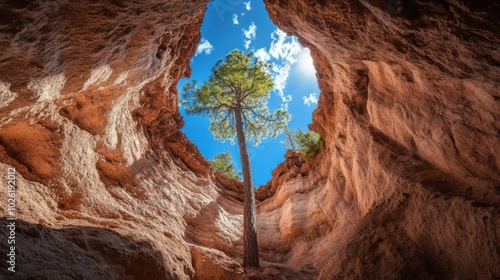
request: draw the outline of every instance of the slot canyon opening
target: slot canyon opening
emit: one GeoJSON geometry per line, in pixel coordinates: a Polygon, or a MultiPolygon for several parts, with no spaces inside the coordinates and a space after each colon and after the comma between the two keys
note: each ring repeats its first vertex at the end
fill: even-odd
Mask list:
{"type": "MultiPolygon", "coordinates": [[[[262,0],[249,0],[247,1],[236,1],[232,4],[219,1],[209,3],[201,29],[201,39],[191,63],[192,72],[190,78],[182,78],[177,87],[181,94],[186,84],[194,80],[201,84],[207,80],[211,74],[211,70],[219,60],[223,60],[232,50],[238,49],[245,53],[253,52],[253,57],[271,65],[270,71],[274,87],[270,92],[268,107],[271,113],[278,109],[282,109],[290,114],[290,118],[285,129],[275,138],[265,136],[259,144],[253,145],[251,139],[247,139],[247,144],[253,176],[253,184],[256,188],[269,182],[272,178],[271,172],[282,162],[287,151],[293,151],[298,155],[298,145],[294,139],[294,135],[299,131],[315,135],[317,141],[322,141],[316,133],[309,132],[308,125],[312,123],[312,113],[317,106],[319,95],[318,83],[315,70],[309,49],[303,47],[295,36],[289,36],[275,25],[270,19],[262,0]]],[[[229,152],[238,173],[242,171],[238,148],[236,144],[229,141],[215,139],[213,134],[209,131],[210,121],[208,117],[197,115],[187,114],[181,103],[180,112],[184,119],[185,124],[182,130],[208,160],[212,160],[221,153],[229,152]]]]}

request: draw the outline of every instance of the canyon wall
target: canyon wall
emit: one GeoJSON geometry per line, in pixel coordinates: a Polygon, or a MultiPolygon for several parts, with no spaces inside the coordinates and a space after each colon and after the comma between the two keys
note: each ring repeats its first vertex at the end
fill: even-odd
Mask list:
{"type": "Polygon", "coordinates": [[[273,198],[260,205],[263,216],[275,211],[274,219],[280,222],[281,239],[291,235],[294,246],[287,261],[292,265],[305,265],[308,261],[320,271],[319,279],[345,278],[350,279],[494,279],[500,277],[499,264],[500,149],[500,81],[499,22],[496,16],[500,10],[500,5],[491,1],[442,1],[438,3],[422,1],[290,1],[265,0],[270,17],[281,28],[289,34],[298,36],[302,44],[310,48],[318,74],[321,95],[311,128],[324,135],[327,146],[319,171],[305,178],[299,176],[282,184],[273,198]],[[394,2],[401,6],[387,6],[394,2]]]}
{"type": "MultiPolygon", "coordinates": [[[[1,279],[91,279],[188,279],[195,276],[195,268],[203,266],[203,258],[220,259],[230,264],[234,261],[216,250],[224,249],[228,253],[241,251],[241,213],[239,200],[224,198],[209,163],[179,130],[183,124],[179,112],[176,85],[179,79],[190,74],[189,63],[200,40],[200,29],[208,1],[1,1],[0,6],[0,127],[0,168],[6,177],[9,165],[17,169],[17,254],[15,275],[6,275],[7,242],[1,242],[2,262],[1,279]],[[213,243],[196,246],[206,240],[213,243]]],[[[7,181],[2,178],[0,191],[2,220],[7,221],[7,181]]],[[[242,272],[235,266],[222,271],[242,272]]],[[[2,225],[1,236],[6,236],[6,228],[2,225]]]]}
{"type": "MultiPolygon", "coordinates": [[[[388,7],[386,1],[265,1],[271,18],[283,30],[298,37],[311,51],[322,91],[312,127],[325,138],[326,148],[311,162],[290,155],[273,173],[272,181],[258,190],[258,228],[263,270],[245,271],[240,267],[242,210],[241,184],[214,173],[210,165],[182,133],[176,86],[179,78],[190,75],[189,62],[201,37],[199,31],[208,1],[105,1],[68,2],[22,1],[0,2],[0,170],[6,173],[10,165],[17,169],[17,277],[43,279],[263,279],[383,279],[415,278],[456,279],[492,279],[500,277],[499,213],[500,198],[499,111],[499,5],[491,1],[448,1],[437,4],[420,1],[402,2],[402,7],[388,7]]],[[[0,197],[7,198],[7,181],[0,181],[0,197]]],[[[6,203],[0,203],[3,222],[7,220],[6,203]]],[[[1,253],[7,250],[5,242],[0,242],[1,253]]],[[[12,277],[3,268],[0,276],[12,277]]]]}

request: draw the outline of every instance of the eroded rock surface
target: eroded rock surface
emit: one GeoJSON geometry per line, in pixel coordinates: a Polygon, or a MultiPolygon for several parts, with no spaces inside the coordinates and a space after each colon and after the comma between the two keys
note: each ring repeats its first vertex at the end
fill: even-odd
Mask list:
{"type": "MultiPolygon", "coordinates": [[[[493,15],[500,11],[500,5],[492,1],[449,1],[438,3],[423,1],[287,1],[265,0],[271,18],[285,31],[299,37],[302,44],[310,48],[318,73],[321,95],[312,128],[324,135],[327,145],[325,158],[320,165],[328,171],[288,181],[280,186],[275,195],[260,205],[261,215],[280,224],[274,228],[281,248],[288,253],[285,258],[290,265],[304,265],[309,261],[320,273],[320,279],[394,279],[423,278],[448,279],[461,278],[490,279],[499,277],[499,240],[500,172],[499,146],[500,142],[500,63],[498,19],[493,15]],[[397,2],[405,4],[396,13],[387,2],[397,2]],[[319,174],[325,181],[311,179],[319,174]]],[[[261,219],[262,229],[268,221],[261,219]]],[[[277,243],[269,239],[267,244],[277,243]]]]}
{"type": "MultiPolygon", "coordinates": [[[[18,277],[42,279],[281,279],[413,279],[494,279],[500,277],[499,213],[500,199],[500,103],[499,5],[493,1],[448,1],[437,4],[414,0],[401,7],[387,5],[387,1],[289,1],[265,0],[270,16],[280,28],[299,37],[302,44],[310,48],[318,74],[321,93],[312,128],[324,136],[327,148],[309,163],[289,152],[269,183],[257,191],[259,240],[263,269],[244,271],[241,267],[242,185],[213,172],[209,163],[181,132],[176,85],[180,78],[190,74],[189,62],[200,39],[199,31],[208,1],[104,1],[3,1],[0,6],[0,170],[17,169],[18,277]]],[[[7,197],[6,180],[0,182],[0,197],[7,197]]],[[[0,203],[0,211],[6,216],[6,203],[0,203]]],[[[9,278],[2,269],[0,276],[9,278]]]]}
{"type": "MultiPolygon", "coordinates": [[[[0,170],[5,173],[10,165],[17,169],[18,264],[16,277],[35,279],[186,279],[194,277],[200,255],[211,255],[213,250],[228,249],[213,256],[226,255],[239,249],[241,214],[239,204],[221,195],[223,186],[217,186],[209,164],[179,130],[183,124],[178,108],[177,81],[190,73],[189,62],[200,39],[199,31],[208,1],[3,1],[0,5],[0,100],[0,170]],[[193,256],[191,247],[204,240],[191,240],[189,232],[209,232],[220,244],[202,244],[193,256]],[[212,206],[213,220],[196,220],[212,206]],[[210,246],[215,248],[203,253],[203,248],[210,246]]],[[[7,181],[1,180],[0,195],[7,198],[7,181]]],[[[11,279],[6,270],[2,269],[0,279],[11,279]]],[[[6,203],[0,203],[2,216],[6,215],[6,203]]],[[[1,227],[2,237],[6,229],[1,227]]]]}

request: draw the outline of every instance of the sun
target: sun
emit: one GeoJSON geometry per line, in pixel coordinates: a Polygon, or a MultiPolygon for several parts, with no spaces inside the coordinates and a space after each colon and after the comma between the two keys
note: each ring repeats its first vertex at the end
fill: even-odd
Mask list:
{"type": "Polygon", "coordinates": [[[298,61],[299,68],[303,75],[309,76],[310,77],[314,77],[316,73],[316,70],[313,64],[313,62],[312,58],[310,54],[310,50],[308,48],[304,48],[304,50],[299,54],[298,61]]]}

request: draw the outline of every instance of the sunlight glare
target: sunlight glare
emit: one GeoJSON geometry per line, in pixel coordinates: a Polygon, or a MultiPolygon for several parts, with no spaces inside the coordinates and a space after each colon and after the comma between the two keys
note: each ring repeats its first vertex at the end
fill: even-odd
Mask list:
{"type": "Polygon", "coordinates": [[[308,48],[304,48],[302,52],[300,54],[298,60],[300,71],[305,75],[314,77],[316,73],[316,70],[313,64],[313,62],[312,58],[310,54],[310,50],[308,48]]]}

